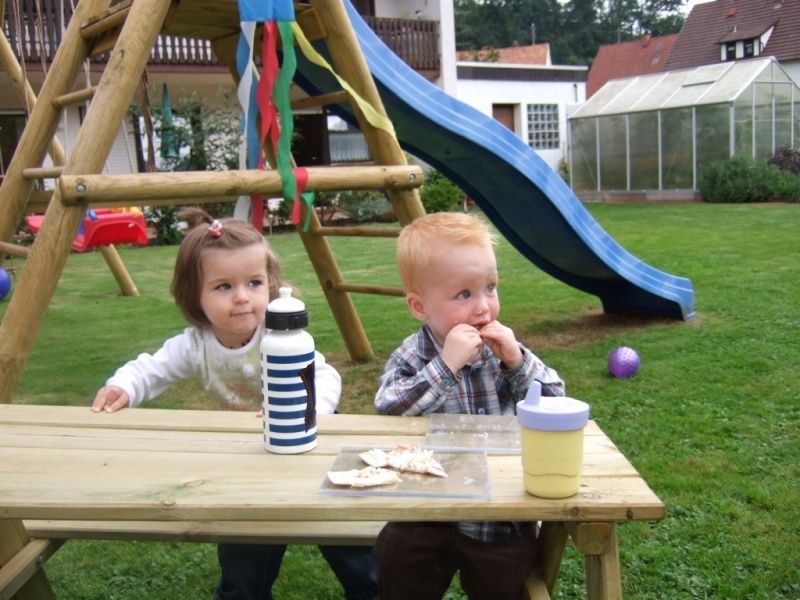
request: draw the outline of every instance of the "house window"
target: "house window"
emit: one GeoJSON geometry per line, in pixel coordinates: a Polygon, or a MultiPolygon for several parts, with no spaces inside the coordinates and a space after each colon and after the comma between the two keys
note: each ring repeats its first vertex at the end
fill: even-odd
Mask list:
{"type": "Polygon", "coordinates": [[[724,60],[736,60],[736,42],[727,42],[725,45],[725,56],[724,60]]]}
{"type": "Polygon", "coordinates": [[[745,40],[743,48],[743,56],[746,58],[755,56],[755,40],[745,40]]]}
{"type": "Polygon", "coordinates": [[[528,145],[535,149],[556,149],[560,147],[559,117],[559,108],[557,104],[530,104],[527,109],[528,117],[528,145]]]}

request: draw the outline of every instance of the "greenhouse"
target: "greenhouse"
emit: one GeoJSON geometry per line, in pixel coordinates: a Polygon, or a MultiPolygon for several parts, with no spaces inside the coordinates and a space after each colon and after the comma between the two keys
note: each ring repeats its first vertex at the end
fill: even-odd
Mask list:
{"type": "Polygon", "coordinates": [[[704,165],[738,155],[766,160],[781,145],[797,147],[800,142],[800,89],[774,58],[769,58],[723,63],[609,81],[569,117],[571,185],[576,192],[696,190],[704,165]]]}

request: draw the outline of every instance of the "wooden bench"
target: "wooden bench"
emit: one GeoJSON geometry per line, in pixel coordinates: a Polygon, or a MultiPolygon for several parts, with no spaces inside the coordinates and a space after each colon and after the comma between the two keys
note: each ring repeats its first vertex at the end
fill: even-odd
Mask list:
{"type": "MultiPolygon", "coordinates": [[[[65,520],[25,520],[24,524],[27,534],[31,538],[26,547],[0,569],[0,600],[10,598],[34,575],[65,541],[72,539],[214,543],[316,544],[353,545],[371,546],[385,523],[374,521],[330,522],[284,522],[239,521],[198,522],[184,521],[87,521],[65,520]]],[[[536,567],[525,582],[529,600],[549,600],[550,596],[540,569],[536,567]]]]}

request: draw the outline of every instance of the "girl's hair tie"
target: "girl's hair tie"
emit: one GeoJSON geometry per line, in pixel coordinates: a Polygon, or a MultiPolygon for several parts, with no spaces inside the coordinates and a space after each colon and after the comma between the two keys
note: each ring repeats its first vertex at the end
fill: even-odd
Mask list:
{"type": "Polygon", "coordinates": [[[208,230],[211,236],[217,238],[221,237],[223,224],[220,220],[214,219],[211,223],[208,230]]]}

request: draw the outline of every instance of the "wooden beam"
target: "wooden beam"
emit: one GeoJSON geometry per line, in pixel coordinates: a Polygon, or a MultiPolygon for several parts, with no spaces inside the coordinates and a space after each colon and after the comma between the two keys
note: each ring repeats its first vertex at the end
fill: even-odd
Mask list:
{"type": "Polygon", "coordinates": [[[49,178],[54,179],[59,178],[64,169],[60,166],[56,166],[54,167],[43,167],[27,168],[23,170],[23,177],[32,180],[49,178]]]}
{"type": "MultiPolygon", "coordinates": [[[[66,205],[75,205],[102,201],[114,205],[128,205],[133,201],[146,203],[151,199],[170,198],[190,201],[202,196],[235,196],[256,194],[269,195],[281,195],[282,182],[278,171],[248,170],[235,170],[220,172],[199,171],[118,175],[62,175],[59,181],[62,202],[66,205]]],[[[307,169],[309,177],[306,190],[331,191],[346,189],[406,189],[418,187],[423,181],[422,169],[417,166],[369,166],[365,167],[311,167],[307,169]]]]}
{"type": "Polygon", "coordinates": [[[294,110],[316,107],[349,102],[349,95],[343,90],[341,91],[295,99],[291,103],[291,108],[294,110]]]}
{"type": "Polygon", "coordinates": [[[13,598],[35,574],[41,571],[45,562],[60,546],[64,541],[53,541],[46,539],[35,539],[30,541],[0,569],[0,598],[13,598]]]}
{"type": "Polygon", "coordinates": [[[328,282],[331,290],[341,292],[350,292],[401,297],[405,296],[405,291],[401,288],[372,285],[337,283],[328,282]]]}
{"type": "Polygon", "coordinates": [[[59,108],[84,102],[91,99],[97,91],[97,86],[93,86],[60,96],[56,97],[53,101],[54,106],[59,108]]]}
{"type": "Polygon", "coordinates": [[[0,240],[0,254],[4,253],[17,258],[23,258],[27,257],[30,253],[30,248],[26,246],[23,246],[7,242],[0,240]]]}
{"type": "Polygon", "coordinates": [[[125,22],[131,9],[132,4],[132,0],[126,0],[126,1],[110,7],[103,14],[95,16],[89,19],[81,26],[80,33],[81,37],[86,40],[92,40],[100,35],[120,26],[125,22]]]}
{"type": "Polygon", "coordinates": [[[332,236],[370,237],[398,237],[401,229],[348,226],[341,226],[333,227],[321,226],[318,228],[311,230],[311,233],[319,235],[332,236]]]}
{"type": "Polygon", "coordinates": [[[0,519],[0,577],[0,598],[15,598],[15,600],[36,600],[55,599],[54,594],[44,571],[40,569],[35,569],[31,572],[27,572],[24,582],[18,574],[31,564],[26,555],[19,559],[18,554],[42,549],[37,546],[29,546],[30,539],[21,521],[14,519],[0,519]]]}

